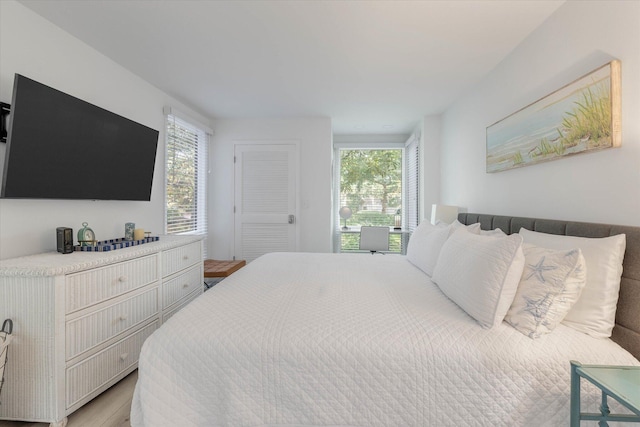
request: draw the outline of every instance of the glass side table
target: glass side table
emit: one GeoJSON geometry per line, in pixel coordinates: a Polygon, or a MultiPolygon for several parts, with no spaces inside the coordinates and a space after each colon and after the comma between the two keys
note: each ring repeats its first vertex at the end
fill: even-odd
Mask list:
{"type": "Polygon", "coordinates": [[[590,420],[599,421],[599,427],[609,426],[608,421],[640,422],[640,366],[581,365],[578,361],[571,361],[571,410],[570,427],[580,427],[580,420],[590,420]],[[601,413],[581,413],[580,408],[580,378],[584,378],[603,391],[600,409],[601,413]],[[611,414],[607,402],[607,396],[612,397],[636,415],[611,414]]]}

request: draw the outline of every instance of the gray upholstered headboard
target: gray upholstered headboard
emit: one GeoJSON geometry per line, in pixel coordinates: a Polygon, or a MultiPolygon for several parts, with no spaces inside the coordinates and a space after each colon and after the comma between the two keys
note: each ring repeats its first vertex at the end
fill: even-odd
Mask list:
{"type": "Polygon", "coordinates": [[[499,228],[507,234],[517,233],[523,227],[529,230],[553,234],[586,237],[606,237],[619,234],[626,234],[626,250],[623,265],[623,270],[616,316],[616,324],[613,330],[612,339],[640,360],[640,227],[625,226],[591,223],[567,221],[468,213],[460,213],[457,220],[466,225],[480,222],[482,229],[487,230],[499,228]]]}

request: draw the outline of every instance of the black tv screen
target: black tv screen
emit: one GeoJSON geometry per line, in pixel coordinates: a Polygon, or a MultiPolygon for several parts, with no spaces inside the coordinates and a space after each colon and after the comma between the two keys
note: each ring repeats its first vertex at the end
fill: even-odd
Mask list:
{"type": "Polygon", "coordinates": [[[0,197],[7,198],[121,200],[150,201],[158,137],[158,131],[20,75],[16,73],[14,84],[1,192],[0,197]]]}

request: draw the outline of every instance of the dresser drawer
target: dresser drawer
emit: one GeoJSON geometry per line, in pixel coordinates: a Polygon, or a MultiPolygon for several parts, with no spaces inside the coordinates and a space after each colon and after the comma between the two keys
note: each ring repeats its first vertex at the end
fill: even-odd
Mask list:
{"type": "Polygon", "coordinates": [[[137,363],[142,346],[146,338],[150,336],[158,326],[158,322],[154,322],[137,332],[105,349],[101,352],[67,369],[66,374],[66,408],[68,408],[96,391],[123,372],[132,367],[137,363]]]}
{"type": "Polygon", "coordinates": [[[187,245],[162,252],[162,277],[166,277],[182,270],[196,263],[202,263],[201,241],[198,241],[187,245]]]}
{"type": "Polygon", "coordinates": [[[125,300],[108,306],[75,319],[66,322],[66,361],[91,348],[108,340],[113,337],[158,314],[158,288],[155,287],[125,300]]]}
{"type": "Polygon", "coordinates": [[[182,300],[178,302],[171,308],[164,312],[162,319],[163,323],[165,322],[176,313],[183,308],[190,302],[203,293],[196,290],[192,294],[188,295],[182,300]]]}
{"type": "Polygon", "coordinates": [[[203,290],[203,281],[201,269],[201,265],[198,264],[170,279],[163,282],[163,309],[168,307],[182,298],[198,289],[203,290]]]}
{"type": "Polygon", "coordinates": [[[132,290],[146,285],[158,280],[158,255],[151,255],[132,260],[79,273],[71,274],[66,276],[66,312],[69,313],[91,305],[125,293],[132,290]]]}

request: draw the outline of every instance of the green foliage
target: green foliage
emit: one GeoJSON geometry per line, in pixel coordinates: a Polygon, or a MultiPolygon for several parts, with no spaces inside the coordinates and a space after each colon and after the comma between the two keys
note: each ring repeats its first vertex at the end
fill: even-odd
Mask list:
{"type": "Polygon", "coordinates": [[[386,212],[389,207],[397,207],[401,205],[402,179],[402,151],[398,149],[371,150],[341,150],[341,184],[340,191],[342,200],[346,200],[354,212],[360,211],[366,196],[370,196],[380,200],[382,213],[386,212]]]}
{"type": "Polygon", "coordinates": [[[520,164],[523,163],[523,159],[522,155],[519,150],[518,153],[517,151],[513,156],[513,161],[514,165],[520,164]]]}
{"type": "Polygon", "coordinates": [[[183,140],[192,140],[198,136],[170,121],[167,130],[168,134],[167,155],[167,180],[166,185],[167,191],[167,232],[176,233],[185,232],[194,230],[196,226],[196,210],[197,196],[195,192],[197,187],[197,169],[196,164],[197,152],[195,146],[182,144],[183,140]]]}
{"type": "MultiPolygon", "coordinates": [[[[399,212],[402,202],[402,150],[398,149],[341,150],[341,184],[340,190],[341,205],[349,206],[353,213],[352,217],[346,221],[348,226],[394,226],[395,212],[399,212]],[[373,201],[376,205],[374,210],[367,210],[373,201]]],[[[343,233],[341,237],[341,252],[358,251],[359,245],[359,234],[353,234],[343,233]]],[[[401,235],[390,235],[390,251],[401,253],[401,235]]]]}
{"type": "Polygon", "coordinates": [[[532,152],[532,156],[542,156],[555,155],[559,156],[564,155],[565,147],[562,141],[558,141],[557,143],[550,142],[545,136],[541,141],[539,145],[532,152]]]}
{"type": "Polygon", "coordinates": [[[394,226],[394,215],[390,214],[386,214],[381,212],[369,211],[360,211],[355,214],[352,217],[354,223],[363,226],[394,226]]]}
{"type": "Polygon", "coordinates": [[[610,89],[607,82],[602,82],[597,85],[588,88],[582,91],[582,96],[580,101],[576,101],[574,109],[570,112],[566,112],[562,124],[564,130],[561,141],[565,147],[571,147],[576,145],[580,142],[587,141],[591,147],[610,143],[611,133],[611,104],[610,89]]]}

